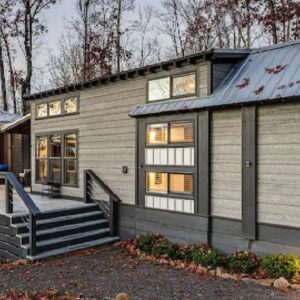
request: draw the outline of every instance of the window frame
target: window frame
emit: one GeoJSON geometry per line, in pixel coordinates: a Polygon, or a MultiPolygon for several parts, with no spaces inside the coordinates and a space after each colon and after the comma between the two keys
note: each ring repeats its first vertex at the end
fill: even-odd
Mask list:
{"type": "Polygon", "coordinates": [[[174,170],[167,168],[159,169],[156,167],[154,167],[150,166],[152,167],[147,167],[145,170],[145,186],[144,195],[163,197],[172,198],[176,198],[188,200],[195,200],[195,177],[196,177],[193,171],[194,170],[184,170],[186,169],[180,170],[174,170]],[[175,193],[170,191],[170,176],[171,174],[188,175],[192,175],[193,181],[193,189],[192,193],[183,193],[177,192],[175,193]],[[166,173],[167,175],[167,189],[166,193],[159,192],[147,191],[147,173],[166,173]]]}
{"type": "Polygon", "coordinates": [[[167,76],[163,76],[155,78],[152,78],[147,80],[147,103],[151,103],[165,101],[173,99],[178,99],[183,98],[194,97],[198,95],[199,93],[199,78],[198,71],[196,68],[194,71],[190,71],[172,75],[167,76]],[[149,100],[149,82],[155,80],[163,79],[166,78],[170,78],[169,82],[170,96],[169,98],[166,98],[154,100],[149,100]],[[173,91],[174,87],[173,80],[175,78],[187,76],[189,75],[195,75],[195,92],[193,93],[184,94],[184,95],[173,96],[173,91]]]}
{"type": "Polygon", "coordinates": [[[180,120],[169,120],[171,121],[165,120],[155,122],[153,121],[145,124],[145,134],[146,132],[145,141],[145,148],[162,148],[189,147],[195,147],[196,136],[196,132],[195,128],[196,124],[195,119],[191,119],[187,118],[188,119],[180,120]],[[171,142],[171,124],[179,124],[181,123],[192,123],[193,129],[193,141],[191,142],[171,142]],[[147,141],[147,129],[149,125],[155,125],[158,124],[167,124],[167,142],[164,144],[148,144],[147,141]]]}
{"type": "Polygon", "coordinates": [[[80,112],[80,100],[79,93],[74,94],[70,95],[67,97],[53,97],[50,99],[46,100],[42,102],[37,102],[35,105],[35,119],[38,120],[48,119],[55,118],[70,116],[79,114],[80,112]],[[77,108],[76,112],[68,113],[66,113],[64,105],[65,100],[67,100],[71,98],[77,98],[77,108]],[[60,101],[61,103],[61,110],[60,114],[54,115],[50,115],[50,102],[60,101]],[[47,116],[43,117],[38,117],[38,111],[37,107],[41,104],[46,104],[47,106],[47,116]]]}
{"type": "Polygon", "coordinates": [[[50,180],[50,160],[57,159],[61,160],[61,171],[60,178],[61,180],[60,185],[62,186],[75,187],[79,187],[79,165],[78,161],[79,161],[78,153],[79,153],[78,149],[79,131],[76,129],[72,130],[58,131],[39,133],[35,134],[35,142],[36,146],[38,138],[43,137],[47,137],[47,157],[43,158],[37,158],[37,146],[35,148],[35,184],[41,184],[45,182],[50,180]],[[75,160],[76,166],[76,184],[69,184],[65,183],[65,171],[64,173],[65,165],[65,159],[70,159],[69,157],[65,157],[65,151],[64,153],[65,148],[64,144],[65,136],[65,135],[69,134],[75,134],[76,138],[76,157],[72,158],[72,160],[75,160]],[[60,135],[61,139],[61,158],[50,158],[50,137],[54,135],[60,135]],[[37,172],[38,168],[37,161],[42,159],[46,160],[47,168],[47,175],[44,181],[38,179],[37,172]]]}

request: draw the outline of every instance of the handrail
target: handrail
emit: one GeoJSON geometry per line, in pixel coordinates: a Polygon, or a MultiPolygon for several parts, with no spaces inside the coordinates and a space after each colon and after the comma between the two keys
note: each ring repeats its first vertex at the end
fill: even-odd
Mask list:
{"type": "Polygon", "coordinates": [[[109,221],[110,235],[113,236],[117,233],[118,216],[119,204],[121,201],[119,197],[108,187],[98,175],[96,175],[94,171],[90,170],[84,170],[84,197],[85,203],[89,203],[96,202],[100,207],[106,216],[109,221]],[[109,197],[109,205],[100,199],[93,199],[92,190],[92,184],[91,179],[94,179],[95,181],[109,197]]]}
{"type": "Polygon", "coordinates": [[[112,197],[113,200],[119,203],[121,202],[120,198],[111,190],[109,186],[107,186],[99,176],[92,170],[85,170],[85,172],[93,177],[94,179],[101,187],[108,196],[112,197]]]}
{"type": "Polygon", "coordinates": [[[28,209],[29,211],[29,234],[30,254],[32,257],[36,255],[37,251],[36,243],[37,239],[37,215],[41,213],[39,209],[35,204],[30,196],[26,192],[23,187],[15,176],[12,172],[7,172],[5,175],[5,183],[6,205],[6,213],[11,214],[14,212],[13,205],[13,187],[28,209]]]}
{"type": "Polygon", "coordinates": [[[18,194],[30,212],[34,215],[40,214],[41,212],[37,206],[35,204],[32,199],[26,192],[23,187],[15,176],[12,172],[7,172],[6,174],[6,178],[15,189],[18,194]]]}

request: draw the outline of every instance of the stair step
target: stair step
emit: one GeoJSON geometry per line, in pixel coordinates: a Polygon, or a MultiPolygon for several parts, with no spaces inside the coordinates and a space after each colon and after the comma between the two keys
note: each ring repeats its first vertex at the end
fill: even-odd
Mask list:
{"type": "Polygon", "coordinates": [[[62,248],[49,251],[46,251],[37,255],[33,257],[28,255],[27,258],[31,260],[35,260],[42,259],[54,256],[65,254],[67,253],[85,249],[106,244],[112,243],[119,240],[119,237],[106,237],[104,238],[88,242],[78,244],[62,248]]]}
{"type": "MultiPolygon", "coordinates": [[[[39,230],[53,228],[61,226],[75,224],[80,223],[86,221],[99,220],[99,218],[103,218],[104,214],[100,211],[91,211],[93,212],[79,213],[81,214],[63,216],[42,220],[38,220],[37,223],[37,229],[39,230]]],[[[26,223],[20,223],[16,224],[11,225],[17,228],[19,234],[28,232],[28,224],[26,223]]]]}
{"type": "MultiPolygon", "coordinates": [[[[57,238],[55,238],[43,241],[36,242],[37,252],[43,252],[46,250],[53,250],[59,248],[67,247],[75,244],[88,242],[94,240],[102,238],[109,234],[109,228],[103,228],[105,229],[100,229],[87,232],[70,235],[57,238]]],[[[24,245],[23,246],[23,247],[30,251],[30,245],[28,244],[24,245]]]]}
{"type": "MultiPolygon", "coordinates": [[[[108,220],[104,219],[98,219],[100,220],[96,220],[78,223],[79,224],[74,224],[56,227],[48,229],[38,230],[36,233],[37,237],[37,241],[39,241],[51,238],[55,238],[61,236],[65,236],[81,232],[85,232],[89,230],[93,230],[101,228],[106,225],[107,227],[108,223],[108,220]]],[[[26,233],[18,234],[17,236],[21,238],[24,245],[25,244],[29,242],[29,234],[28,232],[26,233]]]]}

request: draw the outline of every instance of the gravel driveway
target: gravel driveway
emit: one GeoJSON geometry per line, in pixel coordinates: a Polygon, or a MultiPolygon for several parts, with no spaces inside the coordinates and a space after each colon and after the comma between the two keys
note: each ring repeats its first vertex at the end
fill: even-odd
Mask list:
{"type": "Polygon", "coordinates": [[[0,271],[0,294],[4,293],[13,288],[29,291],[34,291],[44,292],[50,289],[56,289],[66,291],[73,295],[81,294],[83,298],[92,299],[112,299],[118,292],[125,292],[129,294],[132,300],[206,299],[267,299],[289,299],[293,300],[300,299],[300,293],[295,292],[283,293],[271,288],[255,285],[251,283],[240,283],[229,280],[221,279],[208,276],[199,276],[185,271],[156,266],[136,260],[112,246],[107,246],[85,251],[75,254],[54,258],[35,264],[30,264],[12,269],[0,271]]]}

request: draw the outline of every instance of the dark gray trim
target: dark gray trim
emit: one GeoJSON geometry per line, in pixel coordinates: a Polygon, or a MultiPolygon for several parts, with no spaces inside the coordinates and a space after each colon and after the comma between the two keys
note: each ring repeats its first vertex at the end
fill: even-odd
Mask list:
{"type": "Polygon", "coordinates": [[[136,203],[140,206],[145,206],[145,188],[146,190],[145,183],[146,180],[145,175],[145,169],[144,171],[145,163],[145,158],[146,136],[146,129],[145,120],[141,119],[142,120],[137,120],[137,127],[138,145],[136,149],[137,155],[137,172],[136,170],[137,177],[136,175],[137,197],[136,195],[137,200],[136,203]]]}
{"type": "Polygon", "coordinates": [[[256,197],[257,193],[256,190],[257,186],[256,181],[256,150],[257,146],[256,135],[256,107],[254,106],[242,108],[242,230],[244,237],[252,240],[256,240],[257,230],[257,224],[256,197]]]}

